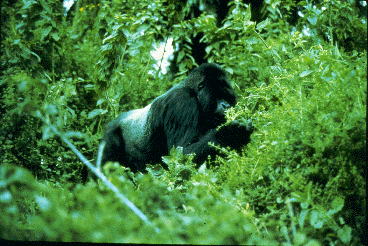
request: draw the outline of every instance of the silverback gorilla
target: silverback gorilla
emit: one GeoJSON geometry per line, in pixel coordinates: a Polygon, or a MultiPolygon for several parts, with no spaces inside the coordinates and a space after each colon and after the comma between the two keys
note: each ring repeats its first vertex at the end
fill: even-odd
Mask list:
{"type": "Polygon", "coordinates": [[[208,155],[212,156],[218,154],[217,150],[207,143],[211,142],[221,147],[229,147],[239,150],[249,142],[253,129],[250,119],[246,125],[234,121],[218,130],[216,128],[226,122],[225,115],[225,110],[236,104],[236,95],[229,82],[225,70],[218,65],[205,63],[194,69],[186,79],[156,99],[150,104],[144,108],[125,112],[108,124],[103,139],[105,146],[102,153],[101,166],[108,161],[117,161],[122,165],[130,168],[133,172],[140,171],[144,172],[146,164],[153,164],[161,162],[162,156],[168,155],[171,148],[181,146],[184,154],[195,153],[193,161],[199,165],[207,159],[208,155]]]}

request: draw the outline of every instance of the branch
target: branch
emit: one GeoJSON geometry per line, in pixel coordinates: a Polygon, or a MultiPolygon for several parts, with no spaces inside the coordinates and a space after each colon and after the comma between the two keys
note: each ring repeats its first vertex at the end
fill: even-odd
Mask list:
{"type": "MultiPolygon", "coordinates": [[[[43,122],[47,124],[49,128],[63,140],[71,149],[81,160],[87,167],[91,169],[94,174],[102,180],[103,184],[104,184],[115,193],[115,195],[133,211],[140,219],[144,221],[147,225],[152,226],[152,224],[144,214],[127,198],[121,193],[120,192],[117,187],[112,184],[100,170],[101,169],[97,168],[88,161],[76,148],[71,142],[44,118],[40,111],[36,111],[36,117],[40,118],[43,122]]],[[[103,149],[106,143],[104,142],[103,141],[99,148],[99,156],[103,149]]],[[[158,228],[154,228],[156,232],[160,232],[158,228]]]]}

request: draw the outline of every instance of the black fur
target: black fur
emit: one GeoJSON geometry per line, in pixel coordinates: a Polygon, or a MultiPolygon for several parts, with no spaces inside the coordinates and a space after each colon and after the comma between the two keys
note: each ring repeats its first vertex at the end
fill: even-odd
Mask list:
{"type": "Polygon", "coordinates": [[[217,132],[216,127],[226,122],[224,110],[236,104],[236,95],[229,82],[225,71],[216,64],[202,64],[191,72],[187,78],[164,94],[154,100],[147,107],[123,113],[108,125],[103,139],[106,143],[102,157],[101,165],[109,161],[117,161],[122,165],[130,167],[132,171],[145,171],[145,165],[149,163],[153,164],[161,162],[161,157],[168,154],[171,148],[179,146],[183,147],[184,154],[195,153],[194,162],[200,164],[207,159],[207,156],[218,154],[214,147],[209,146],[207,142],[212,142],[216,145],[227,146],[239,150],[250,141],[250,136],[253,130],[250,121],[246,126],[235,121],[221,128],[217,132]]]}

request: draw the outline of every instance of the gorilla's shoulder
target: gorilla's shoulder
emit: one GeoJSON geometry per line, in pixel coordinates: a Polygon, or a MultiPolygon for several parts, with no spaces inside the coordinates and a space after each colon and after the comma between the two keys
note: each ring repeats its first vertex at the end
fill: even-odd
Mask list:
{"type": "Polygon", "coordinates": [[[167,92],[154,100],[152,103],[151,110],[154,114],[150,115],[153,124],[156,126],[163,124],[165,129],[174,127],[176,124],[175,128],[179,127],[178,122],[184,123],[190,121],[196,122],[196,118],[198,118],[199,108],[197,99],[195,91],[189,87],[183,86],[180,83],[172,88],[167,92]]]}

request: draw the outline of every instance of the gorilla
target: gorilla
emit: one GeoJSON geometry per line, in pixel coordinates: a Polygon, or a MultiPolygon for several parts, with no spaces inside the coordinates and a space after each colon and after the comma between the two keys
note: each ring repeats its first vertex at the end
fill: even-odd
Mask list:
{"type": "Polygon", "coordinates": [[[232,148],[239,151],[250,141],[250,135],[254,131],[250,119],[246,125],[234,121],[218,130],[216,128],[226,122],[225,111],[236,104],[236,95],[228,80],[225,70],[216,64],[206,63],[192,70],[187,78],[157,98],[150,104],[144,108],[125,112],[108,124],[102,141],[105,145],[102,152],[101,165],[109,161],[117,161],[122,165],[128,167],[134,172],[139,171],[144,172],[146,164],[161,162],[162,156],[168,155],[171,148],[181,146],[184,154],[195,153],[193,161],[198,166],[206,160],[209,155],[213,156],[220,153],[207,143],[211,142],[218,146],[232,148]]]}

